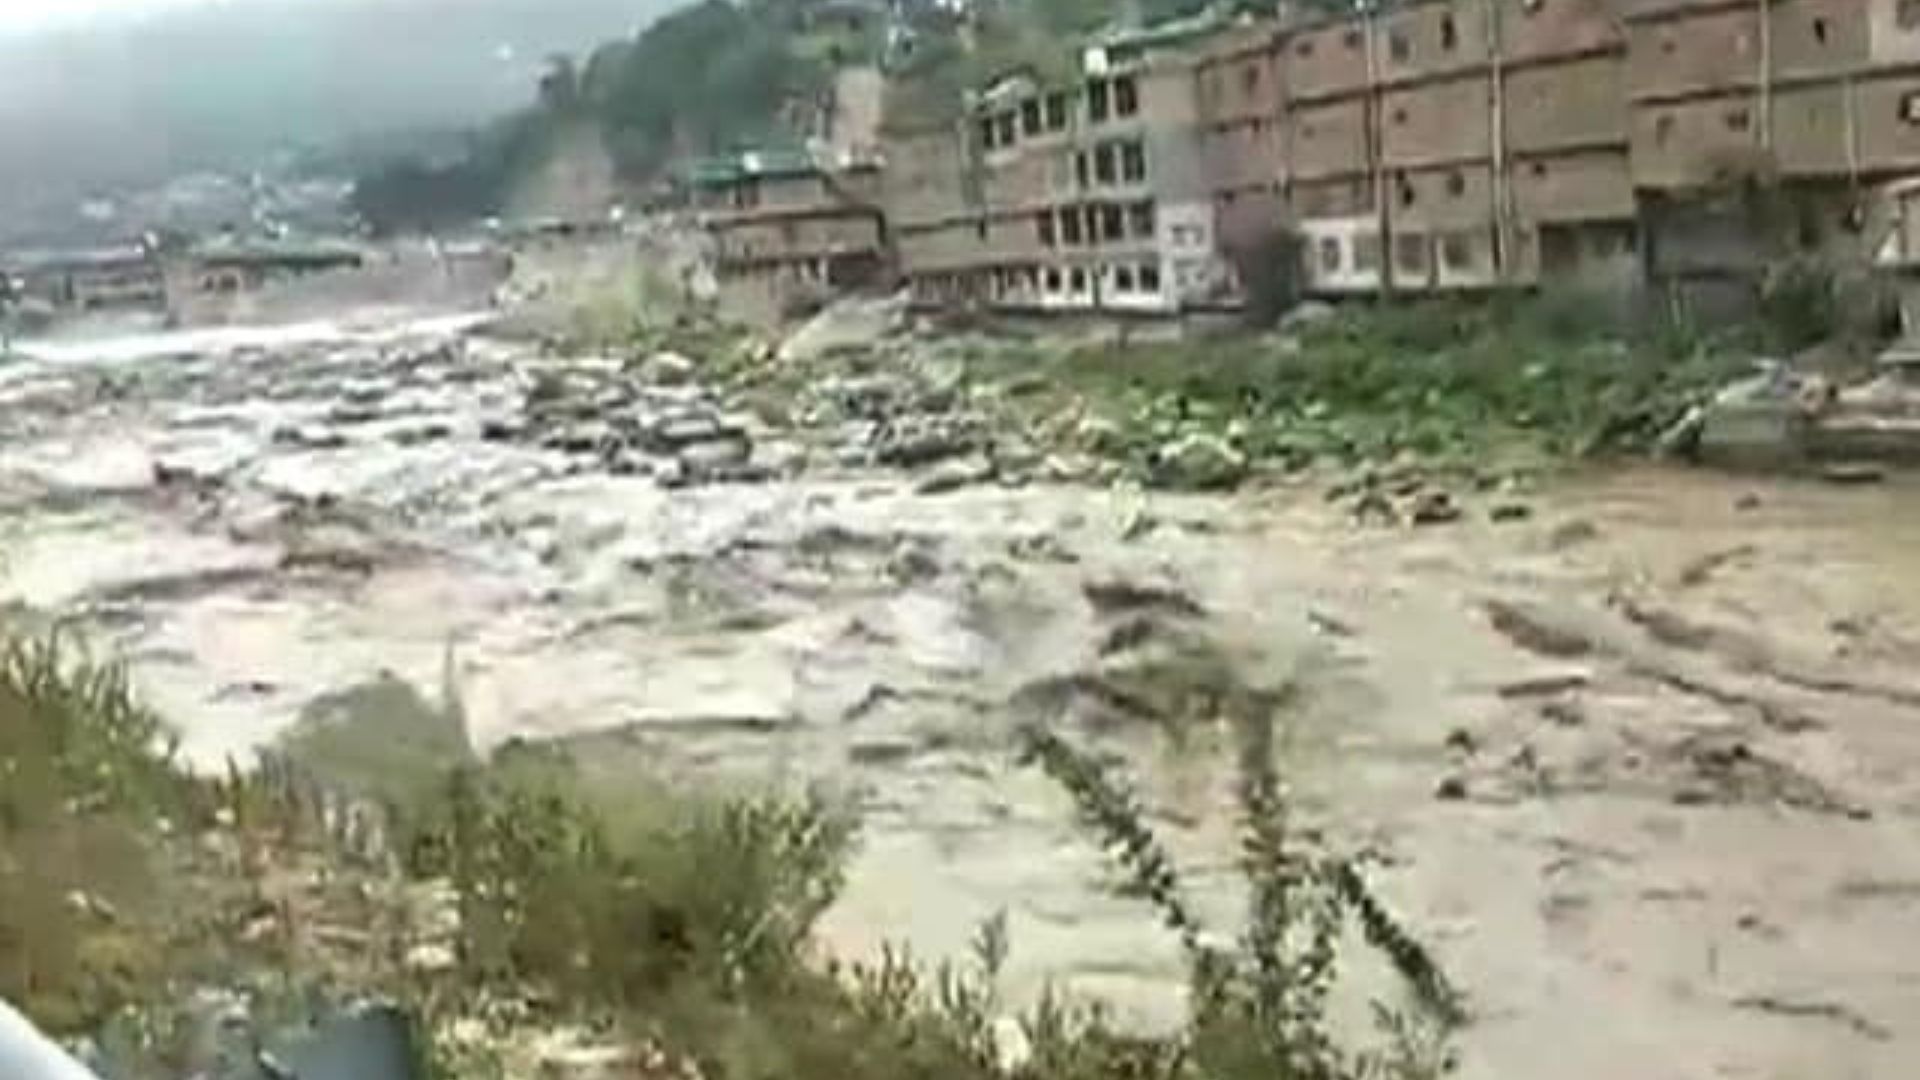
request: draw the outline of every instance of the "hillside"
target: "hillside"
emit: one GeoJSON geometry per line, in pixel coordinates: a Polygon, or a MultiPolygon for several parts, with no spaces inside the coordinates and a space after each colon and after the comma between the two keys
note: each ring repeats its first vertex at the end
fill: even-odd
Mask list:
{"type": "Polygon", "coordinates": [[[7,72],[7,92],[0,95],[0,220],[30,217],[41,204],[68,205],[75,193],[125,184],[147,184],[182,171],[210,166],[249,167],[280,152],[377,137],[384,133],[468,127],[522,105],[550,53],[579,51],[634,27],[671,6],[672,0],[246,0],[210,5],[189,5],[0,39],[0,70],[7,72]]]}

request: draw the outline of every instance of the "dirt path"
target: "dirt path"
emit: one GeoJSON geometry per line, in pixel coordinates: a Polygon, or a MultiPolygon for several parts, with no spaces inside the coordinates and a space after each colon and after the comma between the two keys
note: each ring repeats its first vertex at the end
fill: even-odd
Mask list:
{"type": "MultiPolygon", "coordinates": [[[[538,394],[524,358],[489,346],[364,339],[120,364],[31,364],[6,371],[0,477],[10,597],[69,616],[126,656],[195,759],[212,764],[270,741],[312,698],[387,671],[437,687],[449,652],[475,739],[572,738],[599,766],[825,784],[858,801],[868,826],[847,897],[829,919],[829,945],[853,953],[902,939],[928,957],[959,953],[980,918],[1007,908],[1012,942],[1007,991],[1028,998],[1051,980],[1151,1019],[1178,1009],[1176,956],[1142,910],[1107,893],[1099,863],[1047,782],[1012,763],[1007,732],[1035,710],[1125,758],[1142,779],[1203,903],[1227,927],[1233,912],[1229,757],[1207,715],[1225,693],[1288,693],[1287,772],[1305,805],[1342,840],[1378,854],[1381,880],[1473,997],[1468,1077],[1905,1077],[1920,1036],[1920,502],[1906,485],[1852,491],[1655,470],[1570,479],[1531,499],[1531,519],[1412,528],[1357,525],[1313,490],[1185,498],[1085,488],[978,485],[921,495],[911,477],[853,468],[670,489],[558,439],[501,438],[501,417],[538,394]]],[[[652,406],[684,421],[699,394],[678,389],[652,406]]]]}

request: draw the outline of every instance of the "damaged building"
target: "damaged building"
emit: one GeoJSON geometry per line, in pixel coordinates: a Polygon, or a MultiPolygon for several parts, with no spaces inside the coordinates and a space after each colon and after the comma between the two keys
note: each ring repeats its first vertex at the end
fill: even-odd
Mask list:
{"type": "Polygon", "coordinates": [[[711,239],[713,261],[722,294],[736,309],[764,317],[776,317],[812,306],[838,291],[874,284],[889,263],[886,222],[879,203],[880,172],[871,159],[846,159],[830,164],[809,153],[797,151],[747,152],[695,163],[683,173],[687,204],[711,239]]]}

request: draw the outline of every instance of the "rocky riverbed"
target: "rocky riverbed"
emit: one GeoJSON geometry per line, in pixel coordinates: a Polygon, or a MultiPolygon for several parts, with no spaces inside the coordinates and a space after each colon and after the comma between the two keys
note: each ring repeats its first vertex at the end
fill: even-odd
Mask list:
{"type": "Polygon", "coordinates": [[[210,768],[269,744],[315,699],[388,673],[432,689],[450,672],[476,744],[565,738],[598,768],[823,785],[858,803],[866,829],[847,895],[828,920],[829,947],[854,954],[902,940],[926,957],[957,954],[982,917],[1009,912],[1008,992],[1029,999],[1051,981],[1152,1021],[1179,1009],[1178,956],[1141,907],[1115,896],[1059,792],[1013,762],[1009,733],[1024,718],[1058,723],[1131,765],[1203,903],[1225,929],[1233,916],[1232,755],[1210,717],[1224,694],[1287,692],[1286,775],[1315,821],[1375,858],[1382,884],[1472,997],[1468,1076],[1904,1077],[1920,1039],[1920,504],[1904,482],[1856,490],[1640,468],[1563,479],[1531,492],[1459,500],[1387,481],[1341,501],[1303,480],[1220,494],[1159,494],[1105,482],[1112,471],[1013,429],[966,387],[884,369],[801,383],[785,399],[705,378],[710,357],[552,358],[451,325],[74,347],[0,368],[0,484],[8,598],[66,618],[129,661],[144,692],[179,727],[184,754],[210,768]]]}

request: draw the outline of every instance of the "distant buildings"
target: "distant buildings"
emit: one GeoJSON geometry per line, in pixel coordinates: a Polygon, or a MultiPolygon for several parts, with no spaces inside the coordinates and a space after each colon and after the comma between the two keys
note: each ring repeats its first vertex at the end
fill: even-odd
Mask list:
{"type": "MultiPolygon", "coordinates": [[[[975,92],[962,119],[927,123],[891,112],[884,117],[877,219],[863,210],[873,244],[921,303],[1021,310],[1161,313],[1243,305],[1289,295],[1423,293],[1561,284],[1622,295],[1656,293],[1703,306],[1748,295],[1766,266],[1797,255],[1864,267],[1892,213],[1875,189],[1920,171],[1920,0],[1426,0],[1348,17],[1195,18],[1091,41],[1068,74],[1013,73],[975,92]]],[[[800,204],[736,203],[714,221],[724,260],[770,267],[806,264],[800,230],[761,227],[825,213],[835,171],[818,168],[800,204]]]]}

